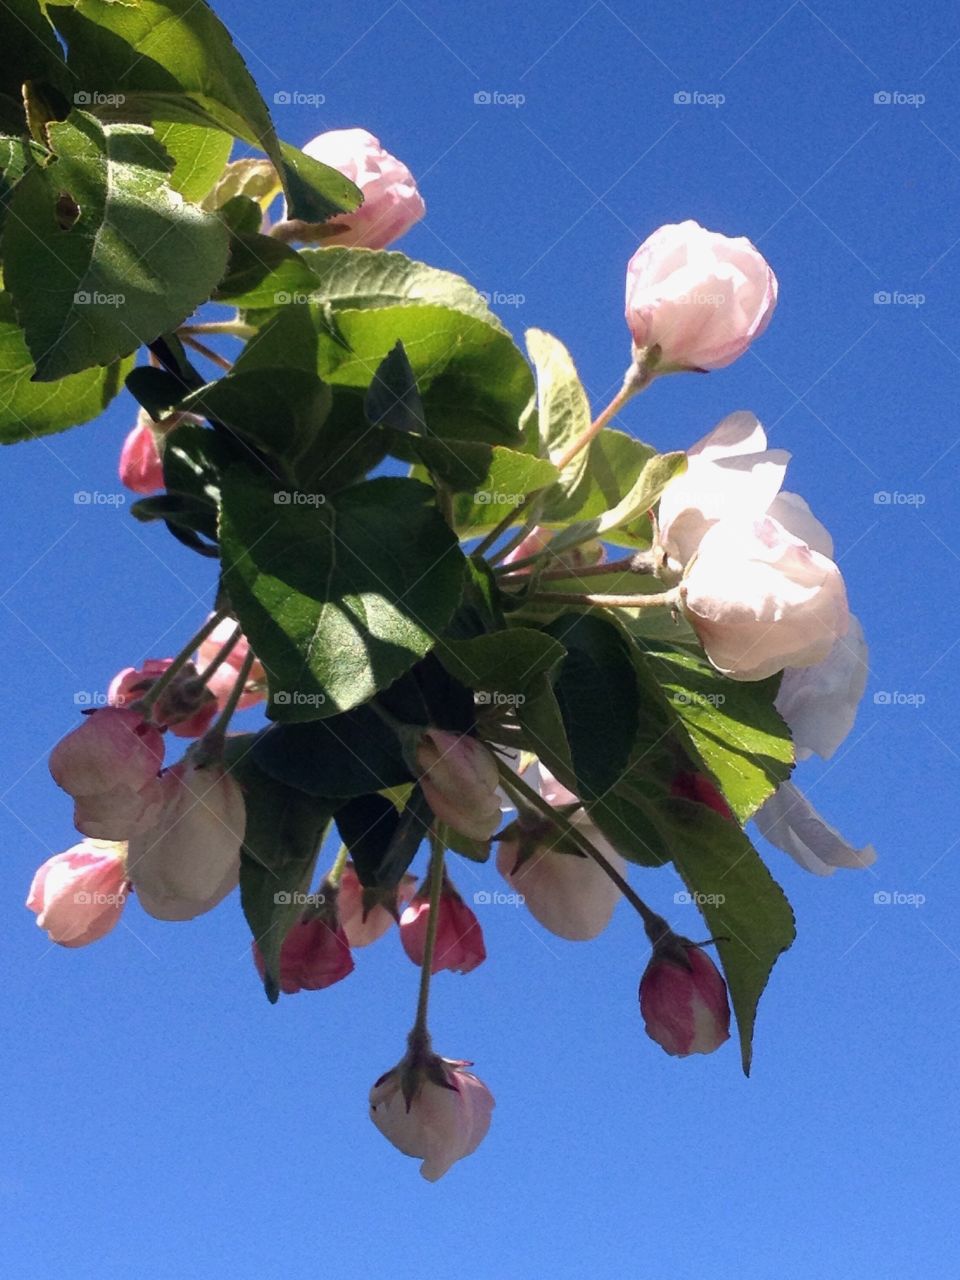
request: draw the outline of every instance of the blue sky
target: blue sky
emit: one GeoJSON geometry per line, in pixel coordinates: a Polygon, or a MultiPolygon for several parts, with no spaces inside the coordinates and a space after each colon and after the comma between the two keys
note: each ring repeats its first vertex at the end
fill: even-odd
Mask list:
{"type": "MultiPolygon", "coordinates": [[[[871,649],[869,690],[850,740],[829,765],[805,765],[796,778],[845,835],[879,849],[874,869],[816,880],[771,848],[768,861],[796,907],[799,937],[761,1001],[753,1079],[744,1081],[733,1044],[709,1058],[675,1062],[645,1038],[635,996],[648,947],[626,905],[594,945],[561,943],[509,906],[482,907],[489,960],[471,975],[436,979],[432,1022],[440,1051],[473,1060],[499,1100],[482,1148],[433,1187],[379,1136],[365,1116],[368,1085],[400,1056],[418,977],[393,936],[364,953],[348,982],[268,1006],[257,983],[237,900],[191,925],[160,925],[132,906],[110,938],[79,953],[49,947],[21,904],[36,864],[73,841],[69,804],[46,775],[47,751],[75,721],[77,692],[103,690],[114,671],[138,658],[173,653],[207,612],[210,566],[108,501],[78,506],[76,491],[116,495],[115,458],[135,410],[125,395],[97,425],[5,451],[0,636],[7,662],[0,816],[5,947],[6,1104],[0,1112],[0,1201],[8,1227],[0,1247],[11,1273],[33,1279],[304,1276],[334,1268],[361,1280],[452,1272],[478,1278],[616,1276],[876,1280],[957,1272],[955,1159],[960,1129],[955,1071],[960,957],[955,660],[960,557],[957,516],[960,239],[960,18],[950,5],[792,3],[646,6],[567,0],[529,6],[364,0],[338,8],[218,2],[264,93],[324,94],[323,106],[276,106],[279,131],[296,144],[327,128],[367,126],[420,177],[429,213],[401,247],[511,300],[499,310],[514,331],[543,326],[567,342],[598,408],[618,385],[629,354],[622,314],[623,267],[639,242],[660,224],[685,218],[756,241],[780,277],[780,305],[767,335],[733,368],[704,377],[668,378],[625,410],[621,423],[664,449],[686,446],[733,409],[751,408],[794,458],[788,480],[828,526],[871,649]],[[512,96],[515,103],[474,103],[478,92],[512,96]]],[[[674,906],[670,873],[637,872],[643,894],[682,930],[698,933],[694,907],[674,906]]],[[[463,867],[461,889],[497,886],[495,869],[463,867]]]]}

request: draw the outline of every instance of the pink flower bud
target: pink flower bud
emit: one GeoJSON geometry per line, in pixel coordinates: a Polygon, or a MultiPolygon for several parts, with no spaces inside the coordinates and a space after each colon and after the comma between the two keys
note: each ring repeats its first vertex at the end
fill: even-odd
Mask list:
{"type": "Polygon", "coordinates": [[[345,935],[352,949],[367,946],[381,938],[397,920],[399,914],[414,895],[416,884],[415,876],[406,874],[396,888],[385,893],[378,889],[364,890],[353,866],[347,863],[340,881],[337,901],[338,915],[345,935]]]}
{"type": "Polygon", "coordinates": [[[436,817],[464,836],[479,841],[488,841],[500,823],[500,802],[497,792],[499,776],[495,761],[483,744],[471,737],[431,728],[423,734],[416,751],[416,759],[421,772],[420,781],[427,801],[436,817]]]}
{"type": "Polygon", "coordinates": [[[119,920],[126,896],[126,875],[122,845],[86,840],[44,862],[33,878],[26,906],[37,914],[37,925],[46,931],[51,941],[67,947],[80,947],[104,937],[119,920]]]}
{"type": "Polygon", "coordinates": [[[677,368],[711,370],[727,366],[744,353],[752,341],[766,330],[777,300],[777,280],[768,264],[752,243],[744,237],[732,238],[707,230],[690,220],[660,227],[640,247],[628,264],[626,286],[626,317],[636,350],[642,352],[659,345],[661,364],[677,368]]]}
{"type": "Polygon", "coordinates": [[[163,739],[157,728],[146,723],[141,715],[131,710],[107,707],[85,716],[81,724],[62,739],[51,752],[49,767],[54,780],[63,790],[74,796],[85,796],[105,792],[121,785],[136,791],[155,778],[162,764],[164,752],[163,739]]]}
{"type": "Polygon", "coordinates": [[[136,426],[126,436],[121,452],[118,470],[121,483],[138,494],[148,495],[164,489],[165,485],[161,458],[152,421],[141,409],[136,426]]]}
{"type": "Polygon", "coordinates": [[[443,1176],[454,1163],[474,1152],[487,1133],[495,1103],[491,1092],[477,1077],[463,1069],[469,1063],[439,1058],[431,1054],[420,1066],[410,1065],[406,1059],[376,1082],[370,1093],[370,1118],[382,1134],[404,1154],[422,1160],[420,1175],[432,1182],[443,1176]]]}
{"type": "Polygon", "coordinates": [[[332,238],[324,237],[323,244],[382,249],[400,237],[425,214],[425,205],[410,170],[382,147],[378,139],[363,128],[327,131],[315,137],[302,148],[305,154],[337,170],[359,187],[363,195],[363,204],[354,212],[333,218],[323,226],[339,228],[332,238]]]}
{"type": "Polygon", "coordinates": [[[760,680],[787,667],[805,667],[826,659],[838,637],[846,633],[849,617],[844,581],[835,563],[803,542],[769,516],[753,521],[722,520],[703,537],[694,565],[680,586],[682,610],[697,634],[711,663],[722,672],[737,680],[760,680]]]}
{"type": "MultiPolygon", "coordinates": [[[[319,990],[330,986],[348,976],[355,968],[346,934],[334,917],[331,923],[323,910],[314,914],[307,913],[291,927],[282,944],[280,955],[280,990],[286,994],[294,994],[302,990],[319,990]]],[[[252,945],[254,960],[262,981],[266,972],[262,954],[255,940],[252,945]]]]}
{"type": "MultiPolygon", "coordinates": [[[[464,974],[476,968],[487,957],[481,928],[475,915],[452,886],[447,882],[440,897],[436,938],[431,969],[432,974],[447,969],[464,974]]],[[[422,966],[430,911],[429,898],[421,890],[400,917],[400,935],[404,950],[413,963],[422,966]]]]}
{"type": "Polygon", "coordinates": [[[647,1034],[669,1054],[676,1056],[713,1052],[729,1038],[730,1013],[725,982],[713,962],[703,950],[686,940],[670,934],[662,944],[658,943],[641,980],[639,992],[640,1004],[647,1034]]]}
{"type": "MultiPolygon", "coordinates": [[[[548,553],[542,557],[541,564],[548,569],[566,568],[575,573],[577,569],[604,562],[607,553],[599,541],[593,541],[558,554],[548,553]]],[[[549,545],[553,535],[549,529],[536,525],[532,531],[503,560],[504,565],[512,564],[544,552],[549,545]]],[[[524,566],[517,573],[529,573],[532,566],[524,566]]]]}
{"type": "Polygon", "coordinates": [[[246,812],[242,793],[238,785],[219,763],[200,768],[183,759],[162,776],[163,802],[155,826],[131,839],[128,848],[128,875],[145,910],[160,920],[188,920],[215,907],[239,882],[240,847],[245,833],[246,812]]]}
{"type": "Polygon", "coordinates": [[[685,799],[707,806],[727,820],[735,820],[732,812],[723,795],[713,781],[705,774],[689,771],[679,771],[671,781],[671,793],[674,797],[685,799]]]}
{"type": "MultiPolygon", "coordinates": [[[[208,689],[196,683],[197,670],[188,662],[178,673],[162,693],[152,709],[152,719],[157,725],[168,728],[178,737],[190,738],[202,736],[210,726],[218,710],[218,701],[208,689]]],[[[111,706],[128,707],[140,699],[172,664],[173,659],[147,659],[141,668],[128,667],[119,672],[111,681],[108,691],[108,701],[111,706]]]]}
{"type": "MultiPolygon", "coordinates": [[[[207,686],[222,707],[229,697],[250,650],[249,642],[242,634],[238,641],[233,645],[225,659],[211,676],[207,686]]],[[[216,659],[224,645],[234,634],[238,625],[232,618],[224,618],[199,646],[196,662],[201,671],[216,659]]],[[[245,688],[237,705],[242,710],[257,704],[265,698],[266,673],[261,663],[256,659],[251,668],[245,688]]]]}

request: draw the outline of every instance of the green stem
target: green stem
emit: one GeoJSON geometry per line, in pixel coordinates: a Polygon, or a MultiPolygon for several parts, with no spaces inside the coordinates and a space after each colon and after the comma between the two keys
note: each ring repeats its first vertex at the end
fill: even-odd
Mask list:
{"type": "Polygon", "coordinates": [[[430,894],[430,904],[421,973],[417,1012],[413,1029],[411,1033],[412,1037],[427,1035],[427,1017],[432,966],[439,918],[439,905],[444,879],[444,865],[445,851],[435,836],[431,835],[430,894]]]}
{"type": "Polygon", "coordinates": [[[498,762],[502,787],[507,793],[522,801],[526,807],[534,809],[551,822],[573,843],[584,853],[595,861],[620,890],[623,895],[639,913],[650,936],[650,931],[659,929],[663,924],[662,917],[653,912],[600,850],[595,847],[573,824],[566,815],[546,801],[518,775],[505,764],[498,762]]]}
{"type": "Polygon", "coordinates": [[[207,621],[176,656],[167,669],[131,708],[141,713],[145,719],[149,719],[152,709],[164,692],[171,684],[182,669],[191,659],[193,653],[228,614],[226,610],[216,610],[207,621]]]}
{"type": "Polygon", "coordinates": [[[485,555],[496,542],[500,536],[516,523],[518,517],[533,501],[539,490],[527,495],[516,507],[511,507],[505,515],[489,533],[484,537],[471,554],[478,555],[485,555]]]}
{"type": "Polygon", "coordinates": [[[255,327],[238,320],[181,325],[177,331],[178,335],[209,334],[209,335],[220,334],[234,336],[245,339],[253,336],[258,332],[255,327]]]}
{"type": "Polygon", "coordinates": [[[242,637],[242,631],[239,624],[222,646],[218,653],[211,661],[198,675],[196,679],[196,685],[205,686],[216,671],[225,661],[242,637]]]}
{"type": "Polygon", "coordinates": [[[325,878],[327,882],[334,886],[338,886],[342,877],[349,854],[349,850],[346,844],[341,844],[340,848],[330,870],[325,878]]]}
{"type": "Polygon", "coordinates": [[[254,663],[256,659],[252,649],[243,661],[236,679],[225,704],[217,719],[204,737],[204,742],[213,745],[220,743],[225,739],[227,728],[242,695],[254,663]]]}
{"type": "Polygon", "coordinates": [[[620,390],[607,406],[581,435],[571,443],[559,457],[550,460],[561,470],[589,444],[634,395],[646,388],[655,376],[650,368],[633,364],[628,370],[620,390]]]}
{"type": "Polygon", "coordinates": [[[627,595],[536,591],[529,597],[530,601],[552,601],[571,604],[582,604],[599,607],[618,608],[639,608],[674,607],[679,601],[679,588],[674,588],[666,592],[649,594],[627,595]]]}

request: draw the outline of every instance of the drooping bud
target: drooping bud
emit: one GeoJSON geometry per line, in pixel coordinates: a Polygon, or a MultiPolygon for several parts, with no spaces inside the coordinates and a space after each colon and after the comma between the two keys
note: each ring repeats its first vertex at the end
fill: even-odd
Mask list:
{"type": "MultiPolygon", "coordinates": [[[[474,913],[466,904],[449,881],[445,880],[439,901],[437,929],[431,968],[432,974],[447,969],[464,974],[470,972],[487,958],[481,927],[474,913]]],[[[413,963],[422,965],[431,910],[428,891],[423,887],[400,917],[400,935],[404,950],[413,963]]]]}
{"type": "MultiPolygon", "coordinates": [[[[337,917],[336,893],[329,885],[325,887],[325,901],[321,906],[308,908],[288,932],[281,946],[279,968],[279,987],[284,994],[295,994],[302,990],[321,990],[343,979],[353,971],[354,964],[346,934],[337,917]]],[[[252,947],[255,963],[262,981],[267,973],[259,944],[254,940],[252,947]]]]}
{"type": "Polygon", "coordinates": [[[37,926],[46,931],[51,941],[72,948],[84,946],[105,936],[118,922],[126,897],[126,876],[123,845],[84,839],[81,843],[45,861],[34,876],[25,906],[37,914],[37,926]]]}
{"type": "Polygon", "coordinates": [[[412,1048],[398,1065],[375,1082],[370,1094],[370,1117],[383,1135],[404,1154],[422,1160],[420,1174],[429,1181],[438,1181],[454,1163],[474,1152],[488,1131],[495,1101],[489,1089],[479,1078],[464,1069],[470,1062],[442,1058],[431,1052],[428,1041],[421,1049],[412,1048]]]}
{"type": "MultiPolygon", "coordinates": [[[[186,663],[162,692],[150,711],[152,721],[160,726],[169,728],[175,736],[189,738],[202,736],[209,727],[218,709],[217,699],[207,688],[197,682],[197,669],[190,663],[186,663]]],[[[140,668],[128,667],[119,672],[112,680],[107,692],[110,706],[129,707],[136,703],[172,665],[173,659],[147,659],[140,668]]]]}
{"type": "Polygon", "coordinates": [[[434,728],[424,732],[416,749],[416,761],[425,798],[436,817],[464,836],[481,842],[489,840],[501,822],[500,801],[497,792],[499,774],[493,757],[484,745],[475,738],[434,728]]]}
{"type": "Polygon", "coordinates": [[[387,890],[362,886],[353,865],[347,862],[340,881],[337,901],[340,923],[351,948],[365,947],[381,938],[399,919],[400,913],[414,895],[417,878],[408,874],[404,875],[399,885],[387,890]]]}
{"type": "Polygon", "coordinates": [[[50,755],[49,766],[55,782],[71,796],[85,796],[108,791],[118,786],[124,786],[136,791],[155,778],[162,764],[164,751],[161,733],[134,711],[106,706],[91,713],[56,745],[50,755]]]}
{"type": "Polygon", "coordinates": [[[676,1056],[713,1052],[729,1038],[730,1011],[724,979],[708,955],[697,945],[667,929],[666,925],[655,942],[653,955],[641,979],[639,991],[640,1006],[647,1034],[669,1054],[676,1056]]]}

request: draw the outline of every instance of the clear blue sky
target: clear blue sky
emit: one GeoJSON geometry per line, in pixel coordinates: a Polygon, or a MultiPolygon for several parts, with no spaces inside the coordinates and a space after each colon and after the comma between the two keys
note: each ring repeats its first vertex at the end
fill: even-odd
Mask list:
{"type": "MultiPolygon", "coordinates": [[[[879,849],[875,869],[817,880],[772,848],[766,851],[797,912],[799,935],[761,1002],[753,1079],[743,1080],[732,1044],[708,1059],[673,1061],[645,1038],[635,996],[647,944],[626,905],[596,944],[563,944],[507,906],[481,908],[490,959],[473,974],[436,979],[433,1021],[439,1050],[472,1060],[499,1100],[490,1134],[477,1154],[430,1187],[365,1118],[368,1085],[399,1057],[415,999],[416,974],[393,936],[359,956],[356,973],[338,987],[268,1005],[257,984],[237,899],[190,925],[160,925],[132,905],[111,937],[79,953],[48,947],[22,904],[35,865],[73,841],[69,803],[47,778],[46,752],[75,721],[74,693],[102,689],[118,667],[175,650],[208,609],[210,565],[114,506],[75,506],[76,490],[116,492],[115,457],[135,410],[125,394],[98,425],[5,451],[0,636],[5,657],[2,792],[5,1102],[0,1112],[0,1260],[29,1280],[349,1275],[357,1280],[432,1275],[680,1280],[879,1280],[960,1275],[956,1240],[960,954],[956,715],[960,354],[960,19],[952,5],[795,3],[631,5],[587,0],[454,6],[438,0],[329,6],[218,1],[269,102],[277,90],[326,95],[324,106],[277,106],[280,133],[296,144],[327,128],[365,125],[421,177],[429,215],[401,247],[522,303],[501,309],[514,331],[545,326],[568,343],[598,406],[618,384],[629,352],[622,316],[623,267],[638,243],[659,224],[689,218],[758,243],[780,277],[780,306],[767,336],[729,371],[667,380],[626,410],[623,424],[662,447],[684,447],[733,409],[754,409],[776,445],[794,451],[790,481],[833,532],[852,600],[871,645],[871,679],[854,732],[833,763],[804,766],[797,778],[845,835],[879,849]],[[522,106],[474,105],[481,90],[526,95],[522,106]],[[876,892],[924,895],[922,906],[874,904],[876,892]],[[674,104],[677,91],[726,97],[722,105],[674,104]],[[921,304],[873,302],[876,292],[923,295],[921,304]],[[922,105],[873,102],[876,93],[926,96],[922,105]],[[923,503],[875,503],[877,491],[923,496],[923,503]],[[876,693],[922,694],[923,701],[874,703],[876,693]]],[[[693,907],[674,907],[671,874],[640,872],[646,896],[684,930],[699,932],[693,907]]],[[[459,875],[464,892],[498,882],[492,866],[459,875]]]]}

